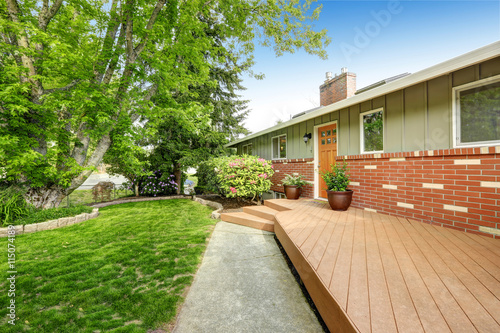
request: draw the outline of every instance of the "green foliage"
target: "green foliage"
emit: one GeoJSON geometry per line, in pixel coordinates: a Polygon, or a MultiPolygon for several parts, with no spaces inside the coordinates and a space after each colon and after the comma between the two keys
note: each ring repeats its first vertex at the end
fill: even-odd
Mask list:
{"type": "Polygon", "coordinates": [[[500,107],[500,83],[496,83],[467,90],[460,92],[460,140],[462,143],[481,142],[500,140],[500,125],[499,121],[500,107]]]}
{"type": "Polygon", "coordinates": [[[32,201],[43,206],[58,205],[63,196],[43,196],[53,190],[67,194],[79,187],[106,155],[106,161],[117,163],[115,171],[129,175],[139,175],[146,162],[140,158],[142,137],[157,139],[163,135],[175,141],[171,144],[163,142],[158,155],[165,156],[166,152],[179,153],[174,168],[179,169],[196,159],[195,151],[200,152],[202,144],[216,145],[244,130],[239,124],[246,111],[245,102],[238,102],[233,90],[238,89],[238,78],[245,71],[251,72],[255,42],[271,47],[277,56],[301,50],[326,58],[325,46],[330,42],[325,30],[315,32],[311,23],[317,20],[322,6],[313,7],[314,0],[240,1],[147,1],[129,0],[103,1],[93,0],[71,1],[28,1],[11,0],[0,2],[0,146],[0,164],[9,182],[22,181],[29,189],[37,189],[38,198],[50,197],[60,201],[48,204],[39,199],[32,201]],[[194,148],[187,145],[195,137],[194,148]],[[189,128],[189,119],[197,121],[189,128]],[[169,126],[181,126],[171,132],[169,126]]]}
{"type": "Polygon", "coordinates": [[[368,152],[373,151],[383,151],[383,112],[379,111],[363,116],[364,143],[364,151],[368,152]]]}
{"type": "Polygon", "coordinates": [[[140,195],[147,196],[151,196],[166,195],[175,194],[178,188],[178,184],[175,182],[174,175],[157,170],[151,174],[146,176],[138,176],[133,179],[129,185],[129,189],[133,190],[136,183],[139,187],[139,191],[140,195]]]}
{"type": "Polygon", "coordinates": [[[311,182],[304,180],[304,176],[298,173],[293,173],[292,175],[288,174],[285,174],[285,178],[282,180],[282,184],[285,185],[289,186],[291,185],[296,186],[300,188],[306,185],[310,185],[312,183],[311,182]]]}
{"type": "MultiPolygon", "coordinates": [[[[101,208],[99,217],[88,221],[57,229],[20,235],[15,238],[19,259],[16,271],[16,300],[16,314],[19,318],[14,326],[3,322],[1,331],[6,333],[31,332],[152,332],[168,326],[175,318],[177,310],[198,268],[213,226],[217,221],[210,218],[211,209],[190,200],[163,200],[157,201],[129,203],[101,208]]],[[[0,260],[0,268],[4,280],[9,269],[7,260],[0,260]]],[[[10,298],[7,292],[1,292],[0,304],[8,304],[10,298]]],[[[1,306],[0,316],[5,319],[9,311],[6,306],[1,306]]],[[[8,238],[0,238],[0,248],[7,249],[8,238]]]]}
{"type": "Polygon", "coordinates": [[[347,173],[349,169],[347,167],[347,163],[344,159],[342,166],[339,166],[338,163],[331,165],[331,171],[328,171],[321,174],[322,179],[325,181],[328,190],[335,191],[346,191],[350,181],[347,173]]]}
{"type": "Polygon", "coordinates": [[[217,174],[215,170],[217,167],[215,163],[215,159],[213,158],[208,160],[200,162],[198,165],[196,174],[195,175],[198,179],[197,185],[195,189],[197,193],[211,193],[222,194],[219,185],[217,174]]]}
{"type": "Polygon", "coordinates": [[[31,213],[35,210],[33,206],[27,204],[23,196],[24,192],[19,189],[11,186],[6,188],[0,189],[0,225],[5,226],[8,224],[11,224],[18,219],[26,216],[31,213]]]}
{"type": "Polygon", "coordinates": [[[269,190],[272,184],[270,179],[274,173],[273,167],[270,162],[256,156],[242,155],[244,156],[238,156],[222,157],[214,159],[215,172],[217,173],[218,186],[223,194],[227,197],[239,197],[255,199],[259,195],[269,190]]]}
{"type": "Polygon", "coordinates": [[[88,206],[82,205],[78,205],[76,206],[65,207],[55,208],[51,208],[42,210],[38,210],[34,211],[27,216],[19,219],[15,220],[13,224],[18,225],[23,225],[42,222],[53,220],[61,218],[74,216],[78,215],[82,213],[91,213],[93,208],[88,206]]]}

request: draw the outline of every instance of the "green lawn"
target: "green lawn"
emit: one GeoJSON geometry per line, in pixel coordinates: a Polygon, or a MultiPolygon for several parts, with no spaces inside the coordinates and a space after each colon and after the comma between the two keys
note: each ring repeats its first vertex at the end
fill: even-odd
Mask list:
{"type": "Polygon", "coordinates": [[[2,278],[0,286],[0,324],[3,332],[145,332],[149,329],[165,328],[174,318],[186,287],[191,283],[211,232],[216,221],[209,218],[211,209],[192,201],[181,199],[131,203],[100,208],[100,217],[59,229],[17,236],[15,240],[16,250],[16,312],[18,319],[14,327],[7,323],[7,305],[10,299],[7,295],[7,238],[0,239],[0,248],[4,249],[0,266],[2,278]]]}

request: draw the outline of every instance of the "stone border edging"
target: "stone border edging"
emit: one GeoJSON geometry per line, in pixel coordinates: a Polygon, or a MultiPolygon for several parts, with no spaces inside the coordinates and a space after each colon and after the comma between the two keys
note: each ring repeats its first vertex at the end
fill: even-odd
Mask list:
{"type": "Polygon", "coordinates": [[[215,202],[199,198],[198,198],[194,196],[192,200],[200,203],[207,206],[211,207],[215,209],[212,213],[211,216],[212,219],[219,219],[223,208],[222,204],[215,202]]]}
{"type": "MultiPolygon", "coordinates": [[[[18,235],[26,233],[32,233],[40,231],[55,229],[78,223],[94,218],[98,217],[99,213],[98,208],[94,208],[92,213],[84,213],[71,217],[66,217],[48,221],[37,223],[22,225],[15,225],[13,230],[15,230],[15,235],[18,235]]],[[[8,237],[8,228],[0,228],[0,237],[8,237]]]]}

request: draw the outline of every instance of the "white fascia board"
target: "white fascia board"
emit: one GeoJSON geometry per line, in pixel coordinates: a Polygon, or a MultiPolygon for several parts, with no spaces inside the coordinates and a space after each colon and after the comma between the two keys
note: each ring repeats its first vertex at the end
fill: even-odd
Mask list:
{"type": "Polygon", "coordinates": [[[230,147],[237,144],[271,132],[297,124],[332,112],[337,111],[392,92],[397,91],[416,84],[427,81],[440,76],[445,75],[458,70],[496,57],[500,55],[500,41],[499,41],[472,51],[415,73],[360,94],[320,108],[305,115],[288,121],[239,139],[225,145],[225,147],[230,147]]]}

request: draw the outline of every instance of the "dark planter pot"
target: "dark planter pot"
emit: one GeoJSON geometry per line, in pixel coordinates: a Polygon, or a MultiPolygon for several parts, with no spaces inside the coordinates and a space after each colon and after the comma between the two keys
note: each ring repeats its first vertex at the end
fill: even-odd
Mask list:
{"type": "Polygon", "coordinates": [[[288,200],[289,199],[295,200],[298,199],[300,197],[302,190],[302,188],[298,188],[296,185],[284,185],[285,194],[288,200]]]}
{"type": "Polygon", "coordinates": [[[348,189],[345,191],[333,191],[327,190],[328,200],[329,203],[332,210],[339,211],[346,211],[349,207],[351,203],[352,199],[353,191],[348,189]]]}

